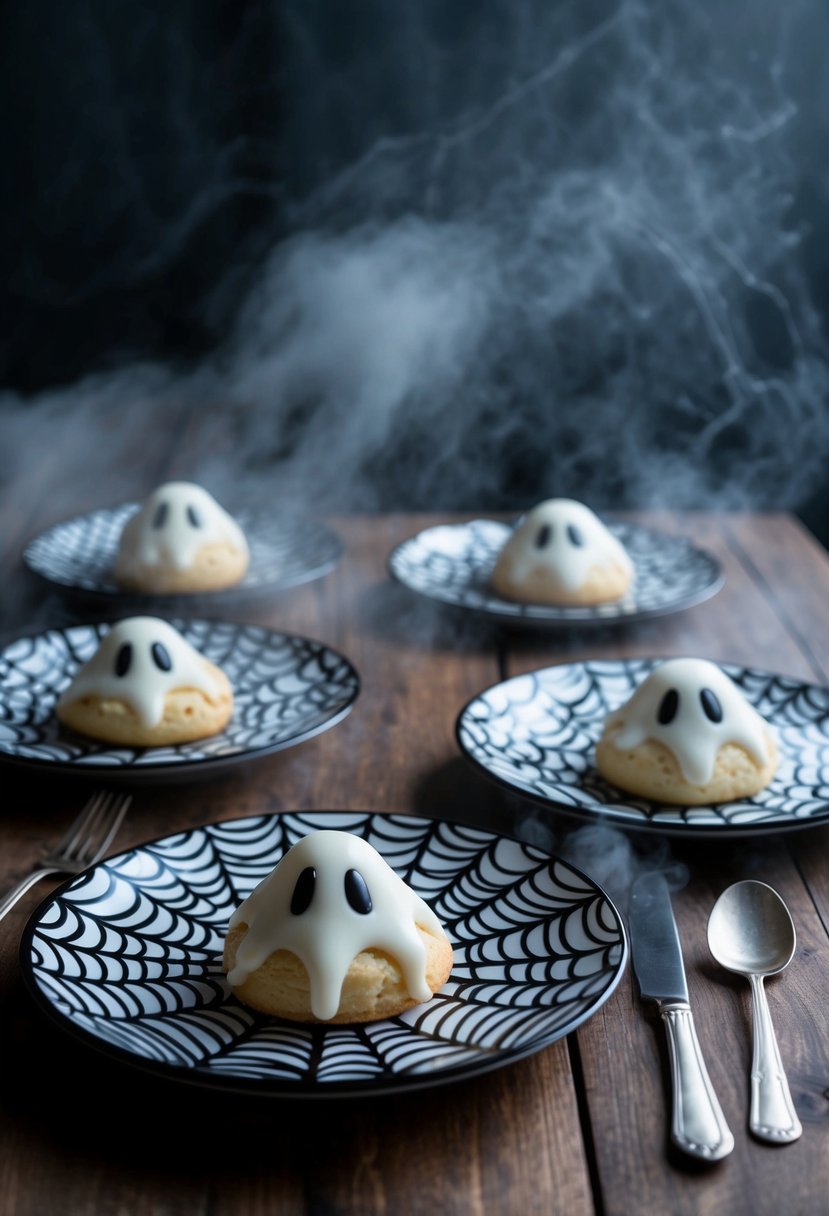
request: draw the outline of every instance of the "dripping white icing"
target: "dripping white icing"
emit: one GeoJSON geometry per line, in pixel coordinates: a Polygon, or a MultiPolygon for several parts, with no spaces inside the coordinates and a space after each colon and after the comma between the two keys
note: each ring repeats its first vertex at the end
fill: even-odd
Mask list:
{"type": "Polygon", "coordinates": [[[233,968],[227,973],[230,986],[238,986],[277,949],[292,951],[304,965],[309,975],[312,1013],[320,1020],[330,1019],[337,1013],[343,981],[353,959],[363,950],[374,947],[387,953],[398,962],[411,997],[421,1003],[432,997],[425,975],[426,949],[417,930],[418,925],[435,937],[447,937],[434,912],[393,870],[367,841],[350,833],[334,830],[322,830],[309,834],[291,847],[274,869],[230,916],[230,927],[244,922],[249,929],[239,944],[233,968]],[[348,902],[345,892],[346,874],[355,869],[367,886],[372,905],[369,913],[357,912],[348,902]],[[297,914],[290,910],[298,879],[308,868],[314,871],[312,899],[305,910],[297,914]]]}
{"type": "Polygon", "coordinates": [[[665,661],[648,676],[624,706],[607,716],[606,729],[608,741],[621,751],[633,749],[649,738],[664,744],[674,755],[685,778],[691,784],[704,785],[711,779],[719,750],[726,743],[739,744],[760,766],[768,762],[770,726],[747,701],[739,688],[715,663],[702,659],[680,658],[665,661]],[[712,721],[704,709],[704,689],[713,694],[721,711],[721,721],[712,721]],[[669,715],[672,705],[671,690],[677,695],[675,711],[668,722],[658,720],[669,715]]]}
{"type": "Polygon", "coordinates": [[[155,617],[134,617],[125,619],[112,626],[100,643],[97,651],[79,670],[58,701],[59,706],[65,706],[87,695],[94,695],[123,701],[131,707],[145,726],[153,726],[162,720],[166,693],[173,688],[198,688],[209,697],[221,695],[222,686],[205,665],[204,657],[167,622],[155,617]],[[169,661],[169,669],[159,665],[169,661]],[[119,666],[127,668],[119,675],[119,666]]]}
{"type": "Polygon", "coordinates": [[[247,555],[249,551],[245,536],[236,522],[205,489],[193,483],[180,481],[165,483],[152,492],[140,508],[125,524],[120,538],[117,559],[117,571],[122,578],[145,568],[163,565],[185,570],[191,565],[196,553],[204,544],[225,540],[247,555]]]}
{"type": "Polygon", "coordinates": [[[534,569],[541,568],[553,574],[563,587],[573,592],[582,585],[593,567],[617,564],[633,576],[633,565],[623,546],[591,509],[576,500],[564,498],[554,498],[542,502],[529,511],[506,542],[513,580],[519,584],[529,578],[534,569]]]}

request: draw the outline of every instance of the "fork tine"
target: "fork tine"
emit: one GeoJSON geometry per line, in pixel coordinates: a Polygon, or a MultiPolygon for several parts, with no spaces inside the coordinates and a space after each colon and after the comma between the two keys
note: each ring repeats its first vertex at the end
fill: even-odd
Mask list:
{"type": "Polygon", "coordinates": [[[95,861],[106,852],[120,827],[132,800],[132,795],[126,795],[121,798],[120,805],[117,805],[111,818],[110,825],[101,842],[94,859],[95,861]]]}
{"type": "Polygon", "coordinates": [[[106,802],[110,795],[106,790],[102,790],[91,796],[69,828],[65,836],[52,851],[58,854],[62,854],[71,850],[79,837],[85,834],[88,824],[96,814],[100,806],[106,802]]]}
{"type": "Polygon", "coordinates": [[[84,816],[83,821],[67,848],[56,855],[64,857],[68,862],[83,864],[97,837],[102,825],[108,824],[108,815],[107,810],[112,796],[108,795],[84,816]]]}
{"type": "Polygon", "coordinates": [[[83,841],[78,842],[76,860],[82,866],[91,865],[102,856],[117,833],[132,799],[132,795],[112,796],[98,809],[94,818],[89,821],[87,833],[83,841]]]}
{"type": "Polygon", "coordinates": [[[57,873],[76,873],[97,862],[110,845],[132,800],[131,794],[117,796],[101,791],[89,799],[57,848],[45,856],[33,870],[9,890],[0,900],[0,919],[42,878],[57,873]]]}

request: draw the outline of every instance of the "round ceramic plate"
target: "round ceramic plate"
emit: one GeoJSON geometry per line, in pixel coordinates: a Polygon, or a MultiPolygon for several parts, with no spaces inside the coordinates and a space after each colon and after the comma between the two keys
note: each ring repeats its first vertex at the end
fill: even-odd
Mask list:
{"type": "Polygon", "coordinates": [[[628,954],[623,921],[605,893],[579,870],[532,847],[481,830],[418,817],[350,812],[310,812],[256,816],[221,822],[158,840],[107,860],[61,887],[29,920],[21,945],[22,970],[37,1002],[62,1025],[95,1046],[133,1064],[204,1086],[263,1094],[324,1097],[417,1089],[488,1071],[542,1049],[580,1025],[607,1000],[621,977],[628,954]],[[399,1017],[355,1027],[296,1024],[254,1013],[232,995],[220,968],[223,943],[232,911],[298,838],[324,827],[364,836],[437,914],[452,942],[455,962],[447,985],[430,1000],[399,1017]]]}
{"type": "Polygon", "coordinates": [[[687,835],[747,835],[814,826],[829,820],[829,689],[811,686],[794,679],[751,668],[719,663],[755,708],[777,731],[779,750],[779,764],[772,782],[753,798],[709,806],[672,806],[650,802],[619,791],[598,775],[593,754],[607,714],[622,705],[661,659],[591,661],[555,666],[522,675],[493,686],[470,701],[457,718],[456,733],[461,750],[490,777],[556,811],[606,821],[615,826],[687,835]]]}
{"type": "MultiPolygon", "coordinates": [[[[86,594],[115,597],[194,600],[197,596],[142,596],[134,592],[127,592],[115,582],[112,571],[123,526],[139,508],[139,503],[127,503],[112,509],[103,509],[57,524],[30,541],[24,550],[23,559],[32,571],[54,584],[86,594]]],[[[320,577],[335,566],[343,551],[340,539],[323,526],[313,521],[263,524],[239,514],[237,518],[248,539],[251,556],[248,571],[237,586],[222,591],[198,593],[198,598],[230,597],[243,593],[285,589],[320,577]]]]}
{"type": "Polygon", "coordinates": [[[511,602],[494,594],[488,582],[498,554],[512,531],[511,525],[486,518],[463,523],[429,527],[397,546],[389,556],[389,571],[395,579],[417,593],[452,605],[479,611],[501,621],[515,624],[545,626],[611,624],[667,614],[695,605],[716,593],[725,581],[719,564],[712,555],[695,547],[687,539],[662,534],[631,523],[609,522],[608,527],[626,549],[634,565],[635,577],[631,593],[614,603],[585,607],[511,602]]]}
{"type": "Polygon", "coordinates": [[[0,759],[81,775],[106,773],[107,779],[175,776],[211,771],[296,744],[334,725],[350,710],[359,692],[359,675],[344,657],[318,642],[254,626],[190,619],[169,621],[190,644],[225,671],[234,688],[234,713],[226,729],[213,737],[175,746],[137,749],[99,743],[68,730],[59,723],[53,711],[58,698],[80,666],[93,655],[109,626],[105,624],[73,626],[15,640],[0,651],[0,759]]]}

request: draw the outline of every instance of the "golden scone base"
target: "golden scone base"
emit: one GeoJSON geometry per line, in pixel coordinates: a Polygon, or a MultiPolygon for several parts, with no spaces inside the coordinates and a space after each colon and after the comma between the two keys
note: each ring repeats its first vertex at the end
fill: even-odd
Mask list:
{"type": "Polygon", "coordinates": [[[605,779],[626,792],[658,802],[681,805],[706,805],[733,801],[737,799],[752,796],[769,784],[777,767],[777,745],[770,733],[767,737],[768,761],[760,767],[741,746],[729,742],[720,748],[710,781],[703,785],[693,785],[685,779],[672,752],[660,742],[648,739],[635,748],[625,751],[620,750],[604,735],[597,744],[595,755],[597,769],[605,779]]]}
{"type": "Polygon", "coordinates": [[[217,541],[203,545],[197,552],[191,565],[183,570],[168,564],[142,568],[137,571],[126,571],[116,559],[115,577],[119,584],[126,589],[151,594],[188,594],[225,589],[239,583],[247,571],[249,564],[249,555],[235,547],[228,541],[217,541]]]}
{"type": "Polygon", "coordinates": [[[104,742],[133,747],[169,746],[218,734],[227,724],[233,713],[233,691],[229,680],[223,670],[203,659],[204,664],[221,684],[221,692],[211,699],[201,690],[188,687],[173,689],[166,694],[162,720],[150,727],[143,724],[131,706],[122,700],[88,695],[55,710],[58,717],[63,724],[80,733],[104,742]]]}
{"type": "MultiPolygon", "coordinates": [[[[379,950],[369,949],[358,954],[352,962],[344,980],[338,1012],[324,1024],[366,1023],[398,1015],[420,1003],[409,995],[400,968],[394,959],[379,950]]],[[[304,966],[296,955],[286,949],[273,952],[245,982],[232,990],[240,1001],[262,1013],[298,1022],[315,1023],[320,1021],[311,1012],[309,977],[304,966]]],[[[418,926],[418,931],[427,948],[426,979],[432,993],[438,991],[448,979],[453,963],[453,949],[447,940],[433,937],[418,926]]],[[[241,923],[228,930],[224,946],[223,967],[226,972],[234,967],[237,947],[247,932],[247,925],[241,923]]]]}
{"type": "Polygon", "coordinates": [[[615,561],[591,567],[583,583],[575,589],[564,586],[549,568],[539,564],[531,568],[528,574],[517,579],[508,553],[502,551],[491,574],[490,582],[493,589],[504,598],[522,602],[544,604],[552,606],[587,606],[616,601],[626,594],[632,584],[632,575],[629,569],[615,561]]]}

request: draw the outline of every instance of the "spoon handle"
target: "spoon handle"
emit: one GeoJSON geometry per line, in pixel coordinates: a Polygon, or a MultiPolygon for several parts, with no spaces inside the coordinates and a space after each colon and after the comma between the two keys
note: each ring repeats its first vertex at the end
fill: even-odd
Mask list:
{"type": "Polygon", "coordinates": [[[800,1138],[802,1127],[794,1107],[783,1066],[761,975],[750,975],[750,980],[753,999],[754,1022],[751,1080],[751,1094],[749,1126],[752,1133],[760,1139],[777,1143],[788,1143],[800,1138]]]}

